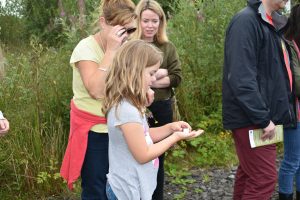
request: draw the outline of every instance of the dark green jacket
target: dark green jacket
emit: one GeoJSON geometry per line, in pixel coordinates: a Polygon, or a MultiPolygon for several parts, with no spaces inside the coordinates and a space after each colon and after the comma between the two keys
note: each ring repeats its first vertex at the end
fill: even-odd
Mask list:
{"type": "Polygon", "coordinates": [[[160,68],[169,70],[168,71],[168,75],[170,79],[170,86],[166,88],[162,88],[156,89],[158,88],[151,88],[154,90],[155,94],[155,101],[161,100],[165,100],[171,97],[173,94],[172,88],[174,88],[178,87],[182,79],[182,73],[181,66],[177,52],[175,46],[170,42],[165,43],[163,44],[159,44],[156,42],[152,43],[163,52],[163,62],[160,68]]]}

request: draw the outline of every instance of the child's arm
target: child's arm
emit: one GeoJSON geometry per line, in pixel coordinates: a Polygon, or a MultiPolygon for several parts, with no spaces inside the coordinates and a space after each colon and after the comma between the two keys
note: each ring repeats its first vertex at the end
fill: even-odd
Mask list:
{"type": "Polygon", "coordinates": [[[179,131],[179,132],[183,131],[183,128],[189,128],[187,129],[191,130],[191,128],[189,124],[183,121],[179,121],[177,122],[169,123],[163,126],[154,128],[150,128],[149,133],[150,131],[150,135],[154,143],[158,142],[162,140],[167,137],[174,132],[179,131]]]}
{"type": "Polygon", "coordinates": [[[145,139],[144,133],[144,129],[142,125],[138,123],[125,123],[127,124],[120,125],[120,127],[124,135],[125,139],[132,154],[135,159],[141,164],[147,163],[160,155],[166,151],[177,142],[180,140],[185,139],[192,138],[197,136],[201,134],[203,131],[194,131],[187,133],[179,132],[175,132],[171,135],[163,140],[157,143],[148,146],[145,139]]]}

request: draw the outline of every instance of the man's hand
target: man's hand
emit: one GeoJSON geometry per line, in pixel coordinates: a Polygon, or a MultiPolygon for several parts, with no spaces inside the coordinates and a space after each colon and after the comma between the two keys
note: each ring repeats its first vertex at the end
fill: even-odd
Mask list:
{"type": "Polygon", "coordinates": [[[266,128],[263,129],[263,133],[261,137],[261,138],[264,142],[266,139],[272,139],[275,135],[275,126],[273,122],[271,120],[269,124],[266,128]]]}

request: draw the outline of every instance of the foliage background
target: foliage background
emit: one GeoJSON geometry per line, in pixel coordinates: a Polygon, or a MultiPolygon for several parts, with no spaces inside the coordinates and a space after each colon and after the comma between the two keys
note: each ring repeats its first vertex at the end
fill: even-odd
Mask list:
{"type": "MultiPolygon", "coordinates": [[[[79,40],[93,32],[98,14],[99,2],[91,0],[58,0],[54,1],[38,0],[6,0],[6,6],[0,5],[0,67],[4,65],[6,73],[4,79],[0,80],[1,84],[0,93],[0,107],[11,123],[10,134],[0,139],[0,199],[37,199],[66,198],[77,199],[80,193],[79,181],[75,192],[69,192],[58,174],[62,157],[67,143],[69,126],[69,102],[72,97],[71,83],[72,75],[71,68],[68,63],[72,50],[79,40]],[[1,58],[1,47],[5,57],[1,58]]],[[[170,39],[176,46],[182,63],[183,75],[183,82],[176,92],[180,114],[183,119],[191,123],[194,128],[202,128],[206,132],[203,136],[189,142],[181,142],[168,152],[166,167],[168,175],[175,177],[173,184],[186,185],[185,177],[189,175],[188,171],[190,167],[213,167],[217,166],[228,167],[237,164],[230,133],[222,130],[221,105],[221,77],[222,71],[224,35],[227,25],[234,13],[246,5],[246,0],[175,0],[169,1],[159,0],[168,16],[168,32],[170,39]]]]}

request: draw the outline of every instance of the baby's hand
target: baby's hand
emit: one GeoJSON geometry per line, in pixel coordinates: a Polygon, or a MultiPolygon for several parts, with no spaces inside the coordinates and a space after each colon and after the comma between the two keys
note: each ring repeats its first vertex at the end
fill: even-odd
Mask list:
{"type": "Polygon", "coordinates": [[[8,132],[9,128],[9,121],[8,120],[4,118],[5,119],[0,119],[0,136],[3,136],[8,132]]]}

